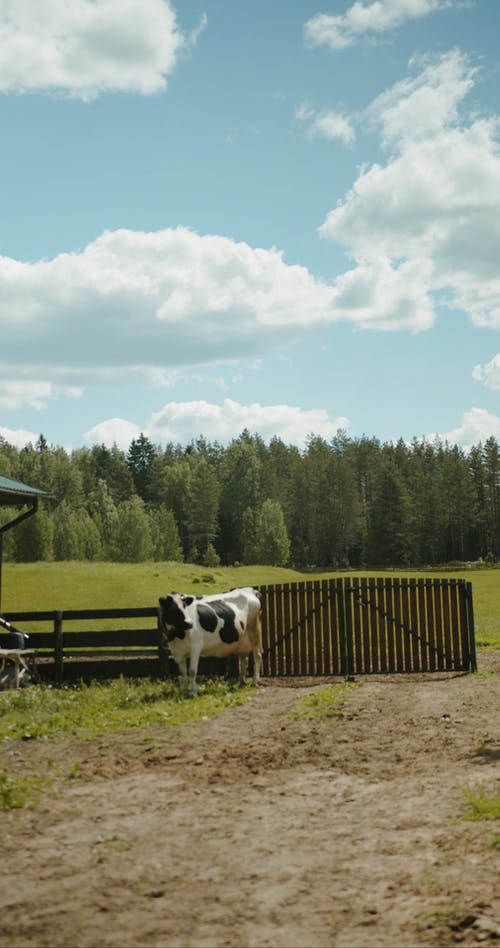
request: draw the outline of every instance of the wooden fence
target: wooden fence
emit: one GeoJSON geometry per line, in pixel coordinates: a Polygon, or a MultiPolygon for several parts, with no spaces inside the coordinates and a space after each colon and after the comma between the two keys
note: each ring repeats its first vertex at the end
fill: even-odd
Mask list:
{"type": "MultiPolygon", "coordinates": [[[[476,664],[472,594],[471,583],[452,579],[341,578],[259,587],[263,597],[263,677],[321,676],[475,670],[476,664]]],[[[39,659],[43,678],[61,680],[68,678],[111,678],[120,674],[166,676],[178,673],[160,633],[157,608],[149,607],[135,609],[73,610],[50,612],[17,612],[6,615],[9,621],[29,634],[29,647],[35,649],[39,659]]],[[[224,673],[228,664],[223,660],[201,659],[200,674],[224,673]]]]}
{"type": "Polygon", "coordinates": [[[166,676],[174,673],[174,664],[168,655],[158,625],[158,610],[153,607],[89,610],[76,610],[10,613],[5,617],[29,636],[28,646],[36,650],[38,663],[43,679],[61,681],[67,679],[81,678],[86,681],[96,678],[115,678],[122,674],[128,676],[166,676]]]}
{"type": "Polygon", "coordinates": [[[263,601],[264,674],[269,676],[352,675],[356,674],[472,670],[476,668],[472,589],[471,583],[450,579],[355,578],[350,577],[262,587],[263,601]]]}

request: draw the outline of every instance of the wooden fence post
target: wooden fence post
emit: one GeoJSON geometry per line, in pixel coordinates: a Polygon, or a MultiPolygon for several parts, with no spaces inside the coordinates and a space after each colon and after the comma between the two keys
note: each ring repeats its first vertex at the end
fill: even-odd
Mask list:
{"type": "Polygon", "coordinates": [[[64,674],[63,659],[63,612],[58,610],[55,614],[54,625],[54,654],[55,680],[58,682],[62,682],[64,674]]]}
{"type": "Polygon", "coordinates": [[[472,586],[472,582],[466,582],[465,586],[465,590],[467,613],[467,636],[469,647],[469,666],[471,671],[477,671],[477,663],[475,637],[474,616],[473,605],[472,586]]]}

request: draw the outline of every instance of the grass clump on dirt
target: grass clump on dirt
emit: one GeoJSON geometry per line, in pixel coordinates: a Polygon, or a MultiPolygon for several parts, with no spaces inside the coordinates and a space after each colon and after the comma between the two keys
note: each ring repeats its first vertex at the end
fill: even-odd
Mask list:
{"type": "Polygon", "coordinates": [[[121,678],[115,681],[60,686],[42,685],[20,691],[5,692],[0,699],[0,740],[58,739],[69,735],[89,740],[100,734],[159,724],[171,725],[190,724],[217,715],[226,709],[247,702],[251,694],[250,687],[241,688],[221,680],[200,682],[197,699],[186,699],[173,682],[121,678]]]}
{"type": "Polygon", "coordinates": [[[13,809],[19,809],[36,802],[40,792],[42,781],[34,777],[10,777],[3,773],[0,773],[0,810],[5,811],[13,809]]]}
{"type": "Polygon", "coordinates": [[[322,719],[334,716],[339,713],[340,709],[347,701],[355,688],[359,687],[363,683],[346,681],[346,682],[322,686],[309,693],[302,696],[295,704],[292,710],[286,717],[301,718],[322,719]]]}
{"type": "Polygon", "coordinates": [[[496,820],[500,819],[500,795],[488,795],[483,787],[476,794],[471,791],[466,791],[466,799],[467,809],[466,818],[470,820],[496,820]]]}

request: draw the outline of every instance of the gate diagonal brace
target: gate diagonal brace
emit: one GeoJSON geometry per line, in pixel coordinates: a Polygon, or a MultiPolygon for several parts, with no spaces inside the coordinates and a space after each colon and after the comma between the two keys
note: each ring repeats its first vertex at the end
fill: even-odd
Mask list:
{"type": "Polygon", "coordinates": [[[403,623],[387,612],[380,606],[368,599],[366,599],[359,594],[356,587],[346,587],[346,592],[351,592],[361,604],[372,607],[385,618],[405,632],[415,638],[430,649],[435,652],[435,654],[446,662],[450,657],[446,653],[441,651],[421,635],[413,629],[407,626],[403,623]]]}
{"type": "Polygon", "coordinates": [[[332,600],[334,596],[338,595],[338,590],[334,589],[331,593],[327,595],[325,599],[322,599],[316,607],[304,615],[285,632],[262,652],[262,656],[269,654],[273,648],[274,649],[285,641],[290,638],[293,633],[299,629],[302,624],[311,618],[321,610],[325,604],[332,600]]]}

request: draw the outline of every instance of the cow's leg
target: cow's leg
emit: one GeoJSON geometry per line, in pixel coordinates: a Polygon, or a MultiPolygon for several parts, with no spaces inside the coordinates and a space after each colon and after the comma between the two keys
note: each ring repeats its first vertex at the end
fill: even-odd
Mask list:
{"type": "Polygon", "coordinates": [[[253,649],[253,683],[256,687],[259,683],[260,679],[260,670],[262,655],[260,648],[258,646],[253,649]]]}
{"type": "Polygon", "coordinates": [[[238,657],[239,675],[239,684],[244,686],[246,678],[248,667],[248,655],[244,654],[240,654],[238,657]]]}
{"type": "Polygon", "coordinates": [[[188,693],[188,681],[187,660],[187,656],[178,662],[182,680],[182,685],[183,689],[186,694],[188,693]]]}
{"type": "Polygon", "coordinates": [[[189,676],[189,683],[188,692],[193,696],[197,694],[197,689],[196,676],[197,676],[199,660],[201,652],[201,646],[196,645],[191,647],[190,655],[189,676]]]}

